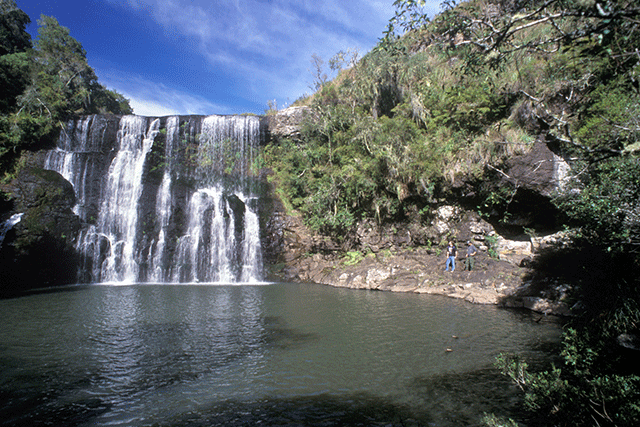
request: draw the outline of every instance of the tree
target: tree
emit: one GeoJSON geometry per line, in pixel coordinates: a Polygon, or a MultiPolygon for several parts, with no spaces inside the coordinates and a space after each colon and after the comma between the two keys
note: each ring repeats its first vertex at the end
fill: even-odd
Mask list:
{"type": "Polygon", "coordinates": [[[23,92],[28,82],[29,60],[25,52],[31,48],[31,37],[26,31],[26,26],[30,21],[29,17],[22,11],[18,9],[14,0],[0,0],[0,114],[10,111],[15,106],[17,96],[23,92]]]}
{"type": "Polygon", "coordinates": [[[394,28],[398,26],[404,31],[410,31],[418,29],[429,23],[429,18],[427,15],[425,7],[426,5],[426,0],[395,0],[394,5],[396,8],[396,12],[389,25],[389,32],[393,32],[394,28]]]}
{"type": "Polygon", "coordinates": [[[313,82],[310,88],[314,91],[318,91],[326,84],[328,80],[328,76],[324,69],[325,63],[323,59],[319,55],[314,53],[311,60],[312,66],[312,70],[310,70],[313,76],[313,82]]]}
{"type": "Polygon", "coordinates": [[[37,21],[40,25],[32,56],[33,64],[31,83],[20,99],[21,107],[32,113],[43,114],[44,110],[55,120],[62,118],[67,112],[85,113],[90,110],[91,90],[97,81],[95,73],[86,60],[86,52],[78,41],[71,37],[67,28],[60,26],[56,18],[43,16],[37,21]]]}
{"type": "Polygon", "coordinates": [[[18,8],[14,0],[0,0],[0,56],[8,54],[23,52],[31,48],[31,36],[26,32],[25,28],[31,21],[27,14],[18,8]]]}
{"type": "Polygon", "coordinates": [[[109,113],[114,114],[122,114],[126,115],[134,113],[128,99],[116,91],[107,89],[102,85],[96,82],[91,87],[92,98],[91,99],[92,102],[90,110],[91,113],[96,113],[105,114],[109,113]]]}
{"type": "Polygon", "coordinates": [[[31,49],[30,38],[24,29],[29,20],[25,13],[17,9],[14,1],[0,0],[0,36],[0,51],[9,53],[0,56],[0,81],[2,88],[2,96],[0,100],[0,170],[10,171],[23,149],[42,149],[55,141],[64,121],[74,114],[108,113],[119,114],[131,114],[132,110],[127,99],[116,92],[107,89],[98,82],[95,72],[87,63],[86,52],[79,41],[70,36],[68,29],[59,25],[55,18],[43,16],[38,20],[39,28],[35,44],[31,49]]]}

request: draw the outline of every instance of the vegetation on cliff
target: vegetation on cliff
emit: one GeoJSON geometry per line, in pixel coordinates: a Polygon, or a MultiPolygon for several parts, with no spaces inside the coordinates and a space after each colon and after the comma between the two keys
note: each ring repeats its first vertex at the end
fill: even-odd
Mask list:
{"type": "Polygon", "coordinates": [[[121,95],[102,86],[98,81],[94,71],[87,63],[86,53],[81,44],[70,35],[68,29],[59,25],[55,18],[43,16],[39,19],[38,37],[32,45],[30,36],[25,29],[31,18],[16,6],[15,0],[0,0],[0,86],[2,91],[0,95],[0,172],[11,173],[22,150],[37,150],[51,145],[62,128],[62,123],[73,114],[111,113],[124,114],[133,112],[128,101],[121,95]]]}
{"type": "Polygon", "coordinates": [[[640,92],[640,7],[632,0],[552,0],[444,2],[444,11],[430,21],[422,12],[423,1],[396,0],[397,13],[377,47],[354,66],[341,72],[336,79],[322,83],[316,93],[303,101],[313,109],[299,140],[281,140],[266,148],[266,157],[285,203],[302,214],[309,227],[339,240],[352,233],[358,221],[366,218],[382,224],[429,216],[433,206],[446,200],[476,208],[488,218],[507,223],[516,206],[530,196],[519,183],[499,180],[508,159],[532,149],[535,142],[544,144],[570,164],[572,171],[561,190],[549,200],[559,213],[555,226],[573,228],[576,237],[573,248],[540,256],[535,265],[551,278],[572,283],[576,315],[567,331],[561,364],[546,372],[529,373],[520,361],[504,357],[502,366],[526,392],[526,405],[540,416],[539,423],[558,425],[635,425],[640,419],[640,376],[628,357],[637,357],[640,328],[640,217],[639,118],[640,92]]]}

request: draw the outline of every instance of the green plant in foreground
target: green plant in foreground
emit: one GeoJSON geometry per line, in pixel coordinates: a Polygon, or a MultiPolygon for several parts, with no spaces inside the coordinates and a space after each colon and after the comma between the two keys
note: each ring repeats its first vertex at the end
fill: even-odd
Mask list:
{"type": "Polygon", "coordinates": [[[499,255],[497,251],[497,245],[498,237],[494,235],[489,235],[485,236],[485,241],[487,245],[488,251],[488,253],[490,257],[495,259],[499,259],[499,255]]]}
{"type": "Polygon", "coordinates": [[[528,364],[518,356],[501,354],[496,358],[496,366],[506,375],[525,393],[524,400],[526,409],[540,419],[534,420],[534,426],[542,422],[546,425],[564,426],[603,425],[629,426],[636,425],[640,417],[640,377],[636,375],[623,375],[607,369],[603,359],[608,358],[607,353],[611,346],[602,341],[594,343],[587,332],[570,328],[564,333],[563,342],[562,360],[559,365],[540,372],[530,372],[528,364]]]}
{"type": "Polygon", "coordinates": [[[352,266],[356,265],[361,262],[364,258],[364,255],[359,251],[350,251],[345,254],[345,259],[343,260],[343,264],[347,266],[352,266]]]}
{"type": "Polygon", "coordinates": [[[518,423],[511,419],[504,419],[503,417],[499,417],[493,414],[485,414],[482,419],[483,424],[489,427],[518,427],[518,423]]]}

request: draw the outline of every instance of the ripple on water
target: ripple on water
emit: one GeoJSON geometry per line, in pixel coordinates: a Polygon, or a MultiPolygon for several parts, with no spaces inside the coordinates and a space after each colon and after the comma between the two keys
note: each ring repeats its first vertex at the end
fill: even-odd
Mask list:
{"type": "Polygon", "coordinates": [[[499,352],[520,353],[537,361],[546,361],[559,340],[559,328],[551,322],[538,322],[525,314],[438,297],[349,290],[302,284],[276,284],[268,286],[94,286],[0,301],[0,362],[0,397],[0,418],[10,425],[54,422],[60,425],[269,425],[428,425],[447,426],[476,424],[485,411],[516,417],[519,397],[512,386],[491,365],[499,352]]]}

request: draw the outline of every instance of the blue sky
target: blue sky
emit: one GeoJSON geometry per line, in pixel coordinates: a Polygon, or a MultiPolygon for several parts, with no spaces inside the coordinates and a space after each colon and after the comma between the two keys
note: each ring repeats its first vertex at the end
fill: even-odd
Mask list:
{"type": "MultiPolygon", "coordinates": [[[[181,114],[217,114],[264,113],[268,101],[275,101],[279,108],[286,107],[305,94],[310,92],[313,79],[311,58],[314,53],[326,61],[340,50],[357,49],[361,56],[370,51],[382,36],[389,20],[394,14],[393,0],[229,0],[225,1],[175,0],[16,0],[18,7],[28,14],[33,22],[27,29],[35,40],[37,32],[37,21],[41,14],[55,17],[86,50],[88,62],[95,70],[100,83],[123,94],[130,100],[136,114],[150,116],[181,114]]],[[[437,12],[441,0],[428,0],[427,10],[437,12]]]]}

